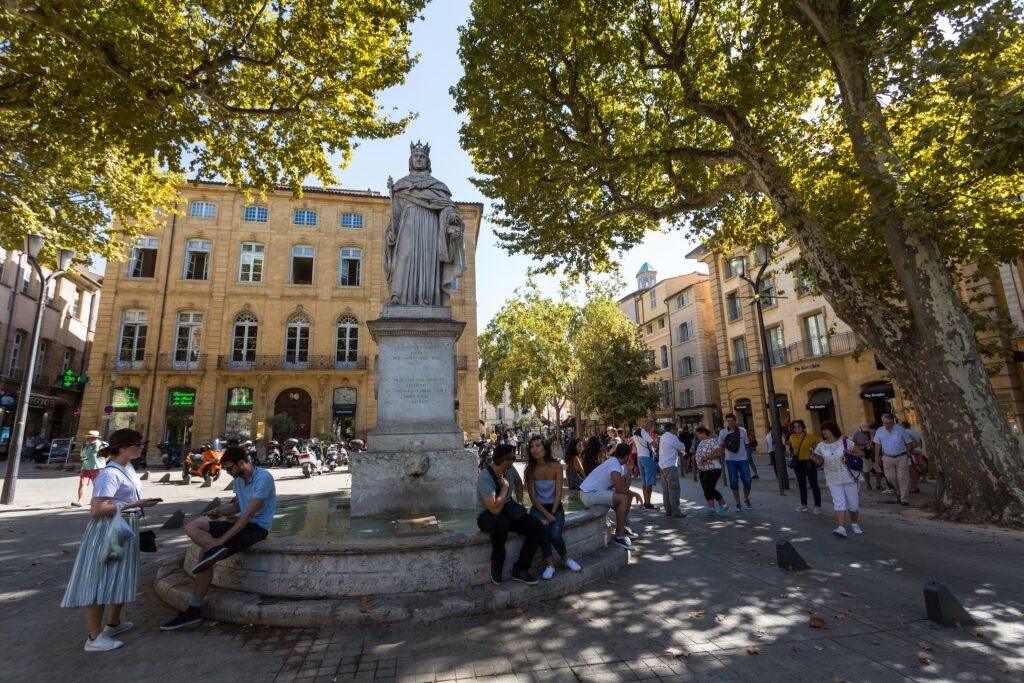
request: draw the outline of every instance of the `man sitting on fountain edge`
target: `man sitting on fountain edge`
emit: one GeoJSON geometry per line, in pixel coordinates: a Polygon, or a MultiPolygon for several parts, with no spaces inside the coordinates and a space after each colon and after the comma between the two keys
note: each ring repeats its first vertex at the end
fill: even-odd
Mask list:
{"type": "Polygon", "coordinates": [[[532,585],[538,584],[538,579],[528,572],[544,535],[544,526],[539,520],[531,516],[523,505],[512,499],[508,473],[513,468],[516,457],[515,447],[507,444],[502,444],[495,449],[491,464],[480,471],[477,488],[477,523],[480,530],[490,535],[492,549],[491,556],[491,582],[500,585],[506,556],[505,546],[509,532],[513,531],[524,536],[522,547],[512,573],[513,580],[532,585]]]}
{"type": "Polygon", "coordinates": [[[207,511],[207,516],[190,522],[185,528],[186,533],[204,552],[203,557],[191,568],[194,575],[193,595],[187,608],[174,619],[161,626],[161,630],[169,631],[200,623],[202,619],[202,606],[213,577],[212,567],[217,562],[241,551],[265,539],[270,530],[276,506],[276,490],[274,478],[267,470],[254,467],[246,451],[237,445],[226,449],[221,459],[221,467],[232,476],[235,499],[232,503],[207,511]],[[239,515],[233,523],[218,518],[232,515],[239,515]]]}

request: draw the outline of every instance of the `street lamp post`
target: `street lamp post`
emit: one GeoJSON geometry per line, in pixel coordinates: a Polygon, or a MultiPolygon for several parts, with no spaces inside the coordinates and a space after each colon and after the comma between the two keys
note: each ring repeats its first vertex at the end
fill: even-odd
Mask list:
{"type": "Polygon", "coordinates": [[[40,289],[37,300],[36,315],[31,338],[28,358],[20,392],[15,421],[14,430],[8,451],[8,459],[0,503],[5,504],[12,504],[14,499],[18,473],[24,441],[28,409],[35,372],[41,330],[45,308],[45,295],[50,282],[58,280],[66,271],[74,257],[74,251],[60,248],[57,255],[57,269],[45,277],[38,260],[44,241],[43,236],[30,234],[25,237],[25,252],[28,260],[40,279],[40,289]]]}
{"type": "Polygon", "coordinates": [[[751,279],[746,272],[745,261],[739,275],[753,290],[753,299],[757,314],[757,319],[764,365],[765,380],[772,419],[772,438],[774,454],[774,462],[779,488],[780,495],[784,495],[789,486],[789,479],[785,461],[785,451],[773,378],[771,356],[763,316],[761,289],[764,274],[769,262],[769,246],[766,242],[755,246],[755,261],[760,267],[755,277],[751,279]]]}

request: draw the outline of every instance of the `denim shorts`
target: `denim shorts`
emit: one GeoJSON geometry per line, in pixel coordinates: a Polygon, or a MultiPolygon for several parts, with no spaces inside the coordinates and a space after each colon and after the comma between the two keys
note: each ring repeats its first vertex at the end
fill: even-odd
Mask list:
{"type": "Polygon", "coordinates": [[[659,471],[657,460],[655,458],[647,456],[640,456],[638,460],[642,478],[643,484],[647,486],[653,486],[658,483],[659,471]]]}

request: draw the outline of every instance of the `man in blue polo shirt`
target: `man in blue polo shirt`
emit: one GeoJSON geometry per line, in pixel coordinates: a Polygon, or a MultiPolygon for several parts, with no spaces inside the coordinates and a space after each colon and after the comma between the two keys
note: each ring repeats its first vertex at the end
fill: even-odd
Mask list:
{"type": "Polygon", "coordinates": [[[202,619],[202,606],[213,577],[212,566],[217,562],[241,551],[265,539],[270,530],[276,506],[276,490],[274,478],[267,470],[255,467],[251,462],[246,451],[237,445],[227,449],[221,459],[221,467],[234,478],[233,485],[235,500],[230,504],[210,510],[207,514],[208,518],[201,518],[186,525],[185,532],[204,552],[203,557],[191,568],[194,575],[193,595],[188,607],[174,619],[161,626],[161,630],[169,631],[200,623],[202,619]],[[218,518],[238,514],[234,522],[223,521],[218,518]]]}

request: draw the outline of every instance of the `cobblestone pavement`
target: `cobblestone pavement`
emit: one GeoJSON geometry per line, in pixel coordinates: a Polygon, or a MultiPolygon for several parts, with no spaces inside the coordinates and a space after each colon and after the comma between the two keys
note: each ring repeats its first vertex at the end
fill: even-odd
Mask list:
{"type": "MultiPolygon", "coordinates": [[[[138,602],[125,608],[125,617],[136,623],[121,650],[99,654],[83,653],[84,615],[57,608],[85,521],[84,512],[63,507],[75,483],[71,474],[29,471],[19,485],[19,505],[0,508],[0,599],[4,616],[0,632],[5,651],[3,681],[162,681],[179,678],[197,681],[289,682],[502,680],[523,681],[735,680],[740,681],[1024,681],[1024,533],[933,522],[921,511],[891,505],[891,496],[869,493],[863,508],[864,536],[837,539],[826,493],[825,515],[794,512],[795,494],[780,497],[771,478],[755,481],[754,509],[720,519],[698,517],[699,487],[689,479],[682,483],[690,517],[670,520],[661,511],[633,512],[633,525],[644,532],[630,563],[614,579],[588,587],[583,593],[498,614],[433,623],[357,629],[283,629],[209,622],[184,632],[162,633],[157,627],[174,612],[155,597],[151,585],[157,563],[184,548],[184,536],[161,532],[159,554],[144,557],[142,590],[138,602]],[[930,578],[946,584],[978,620],[977,625],[946,629],[926,620],[921,585],[930,578]],[[790,537],[813,569],[791,574],[774,567],[776,538],[790,537]]],[[[160,522],[176,508],[195,515],[221,489],[148,484],[145,493],[169,499],[158,511],[160,522]]],[[[347,474],[304,480],[286,470],[276,471],[281,499],[347,486],[347,474]]]]}

